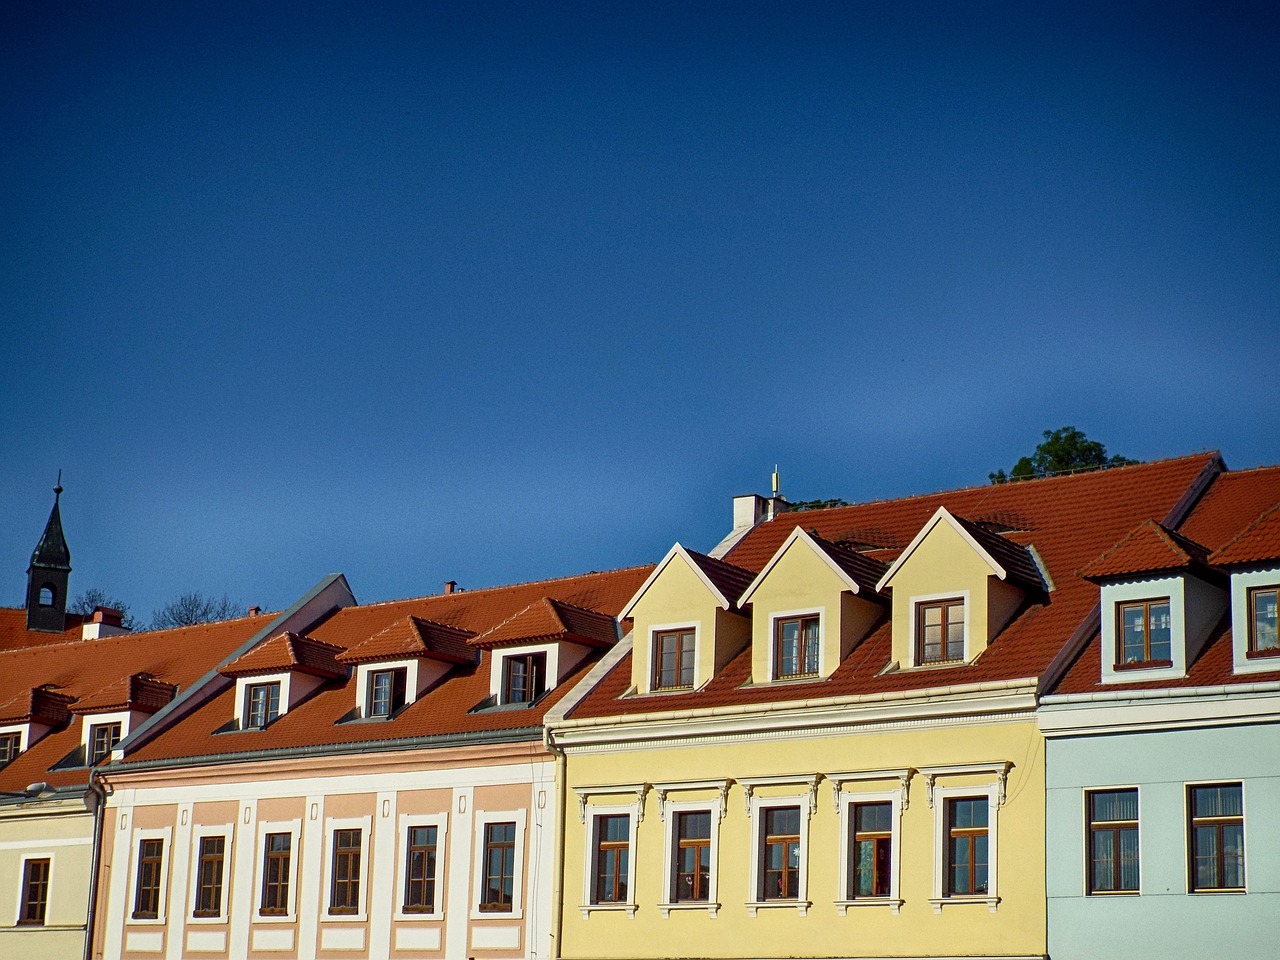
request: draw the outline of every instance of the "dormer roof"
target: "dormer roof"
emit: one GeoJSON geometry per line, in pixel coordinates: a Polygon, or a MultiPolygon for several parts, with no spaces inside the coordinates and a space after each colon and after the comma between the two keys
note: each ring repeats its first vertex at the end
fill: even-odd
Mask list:
{"type": "Polygon", "coordinates": [[[1096,581],[1136,575],[1179,570],[1206,566],[1208,552],[1206,548],[1149,518],[1115,545],[1083,569],[1080,574],[1086,579],[1096,581]]]}
{"type": "Polygon", "coordinates": [[[296,671],[328,679],[339,679],[347,677],[347,669],[336,659],[344,648],[286,630],[262,642],[241,656],[218,668],[223,675],[233,677],[290,671],[296,671]]]}
{"type": "Polygon", "coordinates": [[[752,581],[738,601],[738,606],[746,606],[760,585],[790,547],[798,541],[809,547],[854,594],[872,599],[883,599],[878,592],[877,583],[887,570],[886,564],[826,540],[814,533],[797,526],[782,544],[768,563],[752,581]]]}
{"type": "Polygon", "coordinates": [[[36,721],[51,726],[59,726],[69,719],[70,712],[68,708],[75,697],[61,693],[47,685],[43,685],[19,693],[0,705],[0,724],[10,724],[36,721]]]}
{"type": "Polygon", "coordinates": [[[618,639],[617,622],[608,615],[543,596],[505,621],[471,639],[469,644],[485,649],[522,644],[567,641],[600,648],[611,647],[618,639]]]}
{"type": "Polygon", "coordinates": [[[999,579],[1027,588],[1044,591],[1046,586],[1039,567],[1026,547],[989,531],[975,523],[953,514],[941,505],[875,585],[881,592],[936,526],[945,522],[984,560],[999,579]]]}
{"type": "Polygon", "coordinates": [[[70,712],[79,715],[103,713],[115,711],[134,710],[153,714],[168,704],[177,692],[177,686],[162,681],[148,673],[137,673],[115,681],[84,697],[77,699],[69,708],[70,712]]]}
{"type": "Polygon", "coordinates": [[[1232,540],[1209,557],[1214,565],[1231,566],[1280,560],[1280,503],[1260,516],[1232,540]]]}
{"type": "Polygon", "coordinates": [[[627,619],[635,605],[668,566],[677,559],[683,560],[707,588],[721,608],[727,610],[736,610],[736,601],[752,583],[755,575],[750,571],[723,560],[718,559],[687,549],[677,542],[652,572],[641,587],[619,614],[619,619],[627,619]]]}
{"type": "Polygon", "coordinates": [[[427,658],[455,664],[469,664],[476,660],[475,652],[468,646],[468,640],[475,635],[469,631],[410,615],[393,622],[366,640],[336,655],[335,659],[340,663],[351,664],[412,658],[427,658]]]}

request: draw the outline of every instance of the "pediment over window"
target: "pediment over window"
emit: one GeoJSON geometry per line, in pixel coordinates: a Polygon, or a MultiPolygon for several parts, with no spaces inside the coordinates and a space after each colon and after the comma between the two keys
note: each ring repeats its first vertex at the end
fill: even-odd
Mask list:
{"type": "Polygon", "coordinates": [[[1206,548],[1149,518],[1105,553],[1083,568],[1080,575],[1095,582],[1125,579],[1174,571],[1194,573],[1206,579],[1220,579],[1220,575],[1210,567],[1206,548]]]}
{"type": "Polygon", "coordinates": [[[368,639],[338,654],[336,660],[347,665],[380,661],[397,661],[409,658],[425,658],[448,664],[470,664],[476,661],[476,654],[467,643],[475,634],[465,630],[415,616],[407,616],[394,622],[368,639]]]}

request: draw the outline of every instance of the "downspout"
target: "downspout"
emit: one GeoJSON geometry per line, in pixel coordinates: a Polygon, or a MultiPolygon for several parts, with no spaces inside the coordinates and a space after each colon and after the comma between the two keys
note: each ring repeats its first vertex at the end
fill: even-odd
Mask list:
{"type": "Polygon", "coordinates": [[[90,770],[89,791],[95,798],[93,838],[91,853],[91,863],[83,956],[83,960],[91,960],[92,954],[96,913],[98,884],[101,856],[104,810],[106,802],[106,792],[99,780],[99,771],[95,768],[90,770]]]}
{"type": "Polygon", "coordinates": [[[552,881],[552,916],[550,960],[561,960],[561,947],[562,917],[564,904],[563,888],[565,838],[565,817],[567,790],[566,757],[564,751],[555,744],[554,737],[550,727],[545,725],[543,740],[545,748],[556,758],[556,785],[554,847],[553,859],[554,867],[552,881]]]}

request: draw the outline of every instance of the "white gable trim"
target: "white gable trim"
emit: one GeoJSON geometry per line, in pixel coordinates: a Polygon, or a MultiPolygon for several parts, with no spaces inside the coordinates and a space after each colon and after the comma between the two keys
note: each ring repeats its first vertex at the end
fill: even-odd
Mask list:
{"type": "Polygon", "coordinates": [[[797,525],[766,565],[752,582],[738,601],[739,606],[745,605],[792,544],[798,540],[808,546],[812,552],[828,566],[831,570],[855,595],[860,593],[860,587],[803,528],[797,525]]]}
{"type": "Polygon", "coordinates": [[[1006,569],[993,558],[956,520],[944,507],[940,507],[897,559],[877,584],[877,590],[882,591],[912,554],[939,522],[945,521],[988,565],[994,574],[1002,580],[1006,580],[1008,575],[1006,569]]]}
{"type": "Polygon", "coordinates": [[[630,616],[633,608],[667,567],[678,555],[703,583],[722,609],[729,610],[733,605],[730,599],[725,597],[700,567],[689,555],[685,548],[677,541],[631,599],[621,611],[616,619],[620,621],[630,616]]]}

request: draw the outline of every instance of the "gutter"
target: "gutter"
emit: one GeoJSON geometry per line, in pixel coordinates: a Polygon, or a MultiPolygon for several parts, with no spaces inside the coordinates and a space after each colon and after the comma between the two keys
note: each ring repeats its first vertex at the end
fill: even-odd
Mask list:
{"type": "Polygon", "coordinates": [[[89,791],[95,798],[94,824],[85,932],[83,960],[91,960],[95,928],[99,874],[101,859],[103,833],[104,811],[106,803],[106,792],[100,781],[99,774],[96,768],[90,771],[89,791]]]}
{"type": "Polygon", "coordinates": [[[1280,682],[1270,681],[1227,685],[1156,689],[1132,689],[1074,694],[1062,694],[1045,697],[1041,702],[1044,707],[1079,704],[1108,703],[1136,700],[1153,700],[1180,699],[1196,697],[1224,697],[1234,694],[1280,694],[1280,682]]]}
{"type": "Polygon", "coordinates": [[[564,828],[566,821],[567,783],[566,756],[564,750],[556,745],[553,733],[549,725],[544,727],[543,745],[555,758],[556,781],[554,862],[555,866],[552,879],[552,919],[550,960],[558,960],[561,956],[561,941],[564,900],[564,855],[565,847],[564,828]]]}

